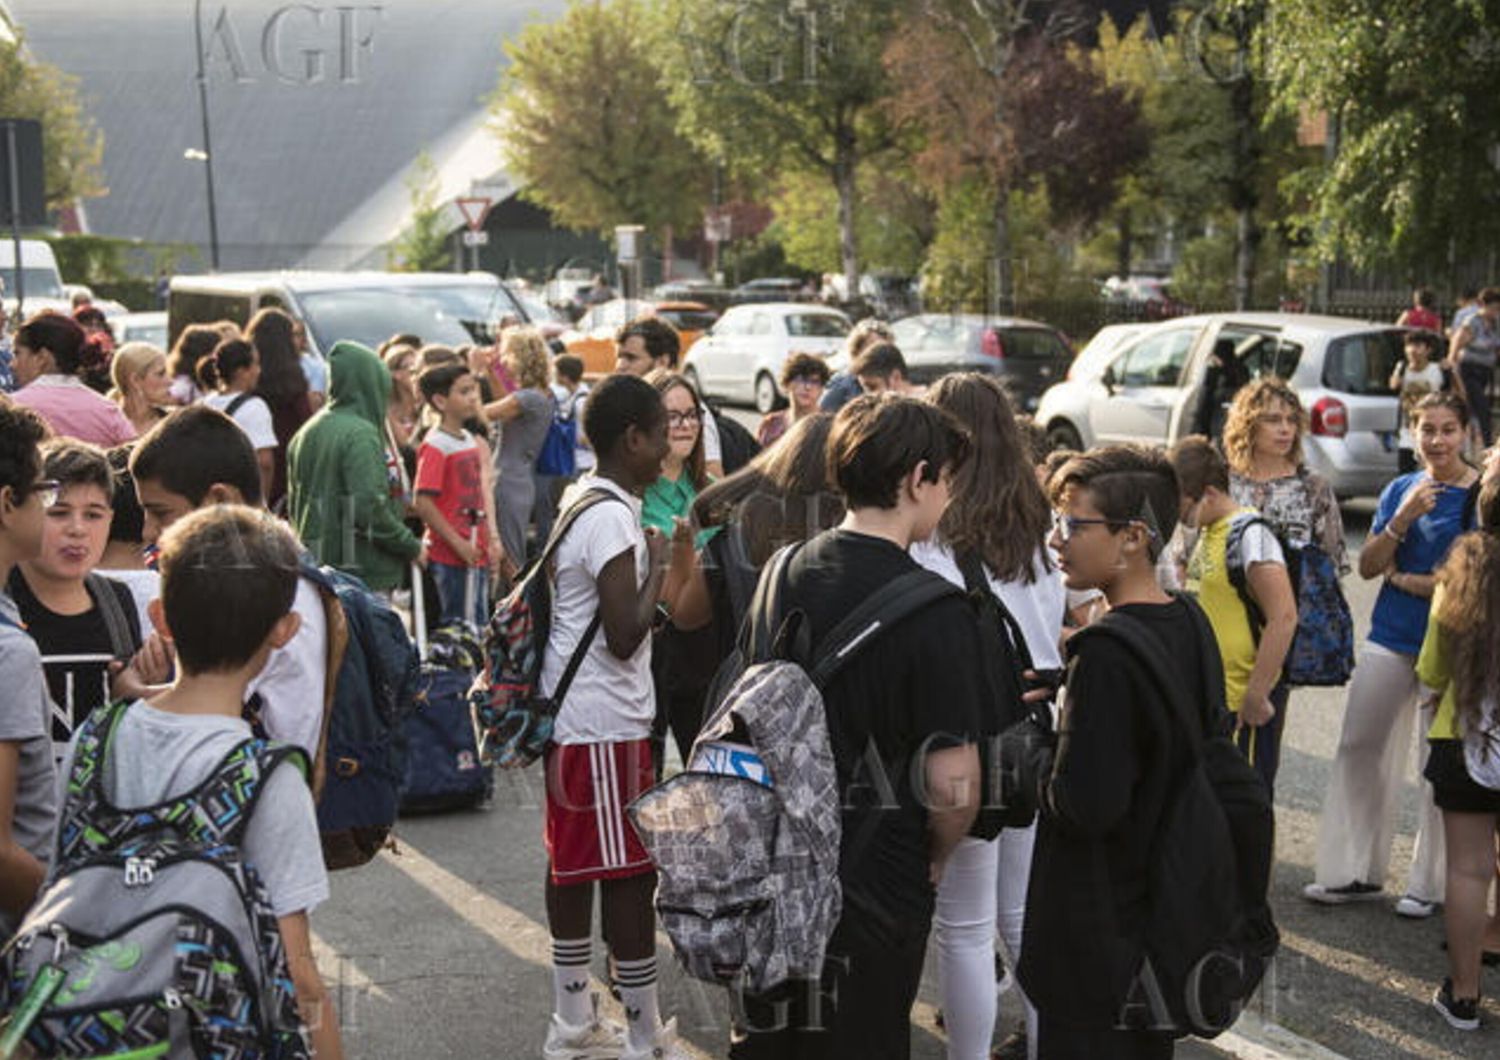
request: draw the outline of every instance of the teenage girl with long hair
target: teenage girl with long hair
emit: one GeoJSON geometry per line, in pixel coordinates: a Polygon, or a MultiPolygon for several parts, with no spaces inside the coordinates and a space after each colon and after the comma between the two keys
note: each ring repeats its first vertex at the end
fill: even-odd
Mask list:
{"type": "Polygon", "coordinates": [[[272,487],[265,500],[275,510],[286,493],[286,451],[292,437],[312,415],[309,384],[302,369],[296,335],[297,322],[283,310],[269,307],[259,311],[251,320],[245,331],[245,338],[256,348],[262,369],[256,393],[266,401],[271,412],[274,432],[278,443],[273,460],[272,487]]]}

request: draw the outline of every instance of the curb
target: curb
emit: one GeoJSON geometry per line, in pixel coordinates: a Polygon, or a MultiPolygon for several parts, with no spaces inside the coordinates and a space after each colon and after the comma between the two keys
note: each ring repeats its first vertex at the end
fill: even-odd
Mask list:
{"type": "Polygon", "coordinates": [[[1347,1060],[1340,1055],[1315,1042],[1301,1036],[1247,1009],[1231,1028],[1218,1038],[1204,1044],[1238,1060],[1347,1060]]]}

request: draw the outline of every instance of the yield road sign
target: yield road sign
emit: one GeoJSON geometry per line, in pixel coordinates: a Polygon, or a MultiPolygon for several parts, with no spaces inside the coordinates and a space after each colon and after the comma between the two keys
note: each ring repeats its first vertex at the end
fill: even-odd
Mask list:
{"type": "Polygon", "coordinates": [[[472,232],[477,232],[482,229],[487,215],[493,204],[493,199],[486,197],[462,197],[454,200],[455,204],[462,215],[468,228],[472,232]]]}

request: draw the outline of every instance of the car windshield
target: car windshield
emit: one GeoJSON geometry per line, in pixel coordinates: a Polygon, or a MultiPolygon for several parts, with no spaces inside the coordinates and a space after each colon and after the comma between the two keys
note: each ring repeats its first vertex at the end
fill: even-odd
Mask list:
{"type": "Polygon", "coordinates": [[[798,314],[786,317],[787,332],[790,336],[803,337],[842,338],[848,335],[850,326],[843,318],[829,314],[798,314]]]}
{"type": "Polygon", "coordinates": [[[522,308],[532,324],[553,323],[567,323],[566,319],[530,290],[507,287],[509,294],[522,308]]]}
{"type": "MultiPolygon", "coordinates": [[[[65,293],[56,272],[48,268],[28,268],[23,268],[24,295],[29,298],[33,297],[55,299],[65,299],[65,293]]],[[[3,281],[3,290],[6,296],[14,298],[17,291],[15,269],[3,266],[0,270],[0,281],[3,281]]]]}
{"type": "Polygon", "coordinates": [[[1336,338],[1329,343],[1323,370],[1323,384],[1330,389],[1356,395],[1389,396],[1395,393],[1389,382],[1396,363],[1403,357],[1403,332],[1390,330],[1336,338]]]}
{"type": "Polygon", "coordinates": [[[375,286],[301,294],[299,300],[308,326],[319,349],[326,353],[337,341],[352,340],[375,349],[393,334],[408,333],[420,336],[425,343],[458,346],[486,340],[490,326],[504,313],[513,312],[512,304],[498,285],[469,284],[445,286],[375,286]]]}

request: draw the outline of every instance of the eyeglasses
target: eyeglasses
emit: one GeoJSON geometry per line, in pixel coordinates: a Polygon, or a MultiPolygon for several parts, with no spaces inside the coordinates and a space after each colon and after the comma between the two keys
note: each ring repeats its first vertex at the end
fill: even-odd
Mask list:
{"type": "Polygon", "coordinates": [[[671,411],[666,415],[669,428],[680,427],[697,424],[701,417],[697,409],[682,411],[671,411]]]}
{"type": "Polygon", "coordinates": [[[46,479],[35,482],[30,493],[39,497],[42,508],[50,508],[56,505],[60,494],[60,482],[56,480],[46,479]]]}
{"type": "Polygon", "coordinates": [[[1141,525],[1153,539],[1157,537],[1157,532],[1142,519],[1132,519],[1118,520],[1103,518],[1086,518],[1066,516],[1054,512],[1052,529],[1060,541],[1066,545],[1080,528],[1097,525],[1115,527],[1134,525],[1141,525]]]}

